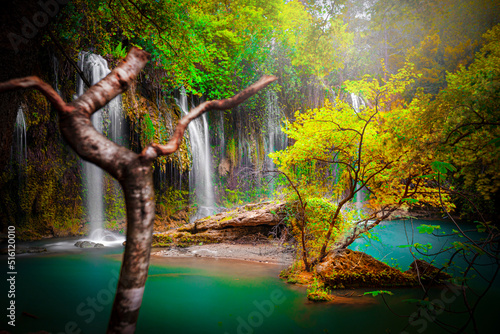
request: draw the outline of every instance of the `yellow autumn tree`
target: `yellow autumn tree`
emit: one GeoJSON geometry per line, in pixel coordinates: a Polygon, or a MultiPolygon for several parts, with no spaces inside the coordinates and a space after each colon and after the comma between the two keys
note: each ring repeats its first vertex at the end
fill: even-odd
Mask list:
{"type": "Polygon", "coordinates": [[[393,75],[389,75],[387,80],[378,80],[366,75],[361,81],[346,82],[345,87],[347,91],[362,95],[367,103],[358,110],[340,99],[325,103],[324,107],[295,114],[295,121],[287,123],[283,130],[294,142],[292,146],[271,156],[282,171],[288,175],[294,175],[294,181],[306,188],[317,186],[320,192],[336,204],[336,209],[327,225],[323,244],[316,260],[322,260],[332,243],[337,242],[336,247],[345,248],[356,239],[359,234],[366,232],[388,217],[395,209],[426,205],[438,207],[444,204],[449,211],[452,207],[448,195],[440,193],[435,181],[427,177],[433,174],[433,166],[435,155],[434,134],[424,132],[422,124],[425,120],[426,108],[430,100],[430,96],[419,92],[410,103],[406,102],[401,97],[408,86],[415,81],[414,64],[406,63],[406,66],[393,75]],[[349,232],[333,240],[332,235],[340,222],[341,214],[353,199],[364,187],[370,194],[368,204],[370,211],[364,218],[364,224],[353,224],[349,232]],[[334,180],[329,181],[323,172],[316,172],[326,166],[337,171],[334,180]],[[301,176],[299,171],[309,169],[308,177],[301,176]],[[374,220],[374,223],[367,224],[367,220],[374,220]]]}

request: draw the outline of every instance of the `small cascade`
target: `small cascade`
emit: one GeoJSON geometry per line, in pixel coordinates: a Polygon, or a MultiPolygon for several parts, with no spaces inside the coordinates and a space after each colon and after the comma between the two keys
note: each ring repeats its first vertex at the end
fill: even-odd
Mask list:
{"type": "Polygon", "coordinates": [[[365,210],[365,206],[368,194],[367,188],[363,187],[359,190],[360,185],[359,183],[357,186],[358,191],[354,196],[352,203],[355,209],[362,215],[365,210]]]}
{"type": "MultiPolygon", "coordinates": [[[[273,161],[269,156],[269,154],[280,150],[284,150],[287,146],[287,136],[281,131],[282,121],[281,111],[278,104],[278,98],[276,92],[270,89],[266,90],[266,119],[267,117],[266,126],[266,134],[264,139],[266,156],[265,159],[265,169],[270,170],[276,169],[273,161]]],[[[274,185],[271,181],[270,187],[271,192],[274,188],[274,185]]]]}
{"type": "Polygon", "coordinates": [[[219,154],[219,158],[222,159],[225,157],[226,142],[224,130],[224,111],[219,111],[219,117],[218,132],[220,140],[219,148],[220,146],[219,154]]]}
{"type": "Polygon", "coordinates": [[[15,157],[15,162],[17,165],[20,180],[24,175],[26,170],[27,162],[27,148],[26,125],[26,121],[22,106],[20,106],[17,113],[15,126],[14,129],[14,140],[12,152],[12,157],[15,157]]]}
{"type": "Polygon", "coordinates": [[[359,102],[356,94],[352,93],[351,94],[352,106],[356,112],[357,114],[359,111],[359,102]]]}
{"type": "MultiPolygon", "coordinates": [[[[204,114],[190,123],[188,127],[193,165],[189,175],[190,192],[195,194],[198,209],[196,215],[191,217],[191,221],[196,220],[211,215],[216,212],[214,188],[212,180],[212,174],[213,172],[211,151],[209,137],[209,129],[207,115],[204,114]]],[[[183,114],[187,114],[189,111],[187,96],[184,88],[181,88],[180,98],[176,101],[183,114]]]]}
{"type": "MultiPolygon", "coordinates": [[[[87,218],[90,222],[90,235],[98,238],[92,241],[99,242],[104,241],[98,236],[104,236],[103,228],[104,216],[104,188],[103,184],[104,174],[101,168],[87,161],[83,161],[83,175],[85,194],[85,205],[87,213],[87,218]]],[[[96,112],[91,117],[91,121],[94,127],[98,132],[103,133],[105,128],[104,119],[109,123],[108,137],[113,141],[120,145],[126,145],[125,128],[125,122],[122,111],[121,96],[116,96],[108,105],[96,112]]],[[[78,65],[89,82],[93,85],[100,81],[111,72],[105,59],[98,55],[83,51],[79,53],[78,65]]],[[[76,97],[81,96],[87,88],[78,74],[77,79],[76,97]]],[[[120,193],[119,190],[114,193],[120,193]]]]}
{"type": "MultiPolygon", "coordinates": [[[[355,205],[356,209],[362,211],[364,208],[365,201],[366,199],[367,191],[365,187],[362,187],[355,195],[353,202],[355,203],[355,205]]],[[[356,113],[360,113],[360,108],[361,106],[365,106],[364,100],[359,96],[353,93],[351,93],[352,106],[356,113]]]]}
{"type": "Polygon", "coordinates": [[[127,138],[126,123],[123,113],[122,106],[122,99],[121,95],[119,95],[111,100],[105,108],[107,109],[109,118],[111,123],[110,124],[109,139],[121,146],[128,146],[127,138]]]}
{"type": "Polygon", "coordinates": [[[350,96],[351,96],[352,104],[353,109],[358,113],[360,112],[360,108],[361,106],[365,106],[364,100],[359,96],[354,93],[351,93],[350,96]]]}

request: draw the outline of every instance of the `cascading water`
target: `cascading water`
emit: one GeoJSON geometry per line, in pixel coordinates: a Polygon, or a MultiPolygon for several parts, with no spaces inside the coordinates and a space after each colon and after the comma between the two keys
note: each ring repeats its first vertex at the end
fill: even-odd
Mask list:
{"type": "Polygon", "coordinates": [[[363,209],[366,195],[366,191],[364,187],[363,187],[356,193],[355,198],[355,203],[356,209],[361,210],[363,209]]]}
{"type": "Polygon", "coordinates": [[[27,160],[27,150],[26,127],[26,122],[24,113],[22,107],[20,106],[17,113],[15,126],[14,129],[14,143],[12,151],[12,156],[15,157],[15,161],[17,165],[20,181],[24,175],[26,170],[27,160]]]}
{"type": "MultiPolygon", "coordinates": [[[[109,241],[114,241],[114,236],[103,229],[104,215],[104,202],[103,179],[104,175],[102,169],[89,162],[83,161],[83,175],[85,194],[85,205],[87,213],[87,217],[90,222],[90,238],[94,241],[104,242],[109,241]]],[[[124,121],[121,104],[121,96],[116,96],[108,105],[96,112],[91,117],[91,121],[94,127],[98,132],[103,133],[104,127],[104,117],[109,117],[109,135],[110,139],[120,145],[124,145],[126,141],[124,134],[124,121]]],[[[110,73],[107,62],[105,59],[98,55],[83,51],[79,53],[78,66],[92,86],[97,83],[110,73]]],[[[77,76],[77,97],[82,95],[86,89],[85,84],[78,74],[77,76]]]]}
{"type": "MultiPolygon", "coordinates": [[[[273,152],[283,150],[287,147],[287,136],[281,131],[282,117],[278,102],[278,98],[276,92],[270,89],[266,90],[266,116],[267,120],[266,127],[266,135],[264,139],[265,145],[265,151],[266,155],[265,160],[265,168],[268,170],[275,170],[275,165],[272,159],[268,155],[273,152]]],[[[274,183],[270,181],[270,190],[274,190],[274,183]]]]}
{"type": "Polygon", "coordinates": [[[352,106],[357,113],[359,112],[359,103],[357,95],[353,93],[351,93],[352,106]]]}
{"type": "MultiPolygon", "coordinates": [[[[211,151],[209,137],[209,128],[206,114],[204,114],[190,123],[188,127],[192,157],[193,159],[193,166],[189,174],[190,192],[195,194],[197,203],[197,214],[191,217],[191,221],[211,215],[216,212],[214,189],[212,178],[213,171],[211,157],[211,151]]],[[[176,101],[183,114],[187,114],[189,112],[187,96],[184,88],[182,88],[180,93],[180,98],[176,101]]]]}
{"type": "MultiPolygon", "coordinates": [[[[364,204],[367,192],[367,190],[363,186],[355,195],[354,200],[356,209],[361,210],[364,208],[364,204]]],[[[358,113],[360,112],[360,107],[361,105],[365,106],[363,99],[359,96],[353,93],[351,93],[352,106],[357,114],[358,113]]]]}

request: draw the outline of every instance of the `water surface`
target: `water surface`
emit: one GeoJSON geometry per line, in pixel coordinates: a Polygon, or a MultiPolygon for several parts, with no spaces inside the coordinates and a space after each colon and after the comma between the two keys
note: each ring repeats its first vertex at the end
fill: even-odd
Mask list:
{"type": "MultiPolygon", "coordinates": [[[[383,302],[381,297],[338,298],[334,304],[313,304],[307,301],[305,288],[286,284],[277,277],[284,266],[218,259],[196,258],[166,258],[152,257],[150,269],[137,329],[138,333],[395,333],[405,330],[409,333],[442,333],[443,330],[434,325],[433,320],[408,326],[408,318],[395,316],[383,302]]],[[[45,255],[18,255],[17,260],[16,297],[17,322],[15,328],[7,328],[5,321],[1,327],[15,333],[25,333],[43,330],[53,333],[105,333],[121,261],[122,248],[95,249],[85,250],[76,249],[64,250],[64,243],[71,244],[71,240],[51,243],[58,245],[57,252],[45,255]]],[[[382,242],[373,239],[358,240],[351,248],[362,249],[382,260],[396,259],[400,267],[407,267],[413,258],[408,249],[396,247],[406,241],[405,226],[400,222],[388,222],[375,229],[382,242]]],[[[499,310],[497,303],[500,294],[498,282],[477,312],[482,333],[492,333],[496,330],[494,322],[499,310]]],[[[386,297],[387,304],[398,314],[411,314],[416,308],[402,300],[420,297],[421,288],[390,289],[395,295],[386,297]]],[[[429,300],[445,298],[446,306],[456,307],[464,303],[460,297],[452,298],[454,292],[436,288],[429,300]]],[[[463,319],[463,315],[453,316],[442,314],[437,319],[454,324],[463,319]]],[[[414,242],[424,243],[430,238],[437,244],[435,238],[429,235],[414,235],[414,242]]],[[[356,296],[361,295],[363,291],[349,290],[339,293],[356,296]]],[[[453,229],[449,224],[440,222],[444,229],[453,229]]],[[[446,254],[436,258],[437,262],[446,260],[446,254]]],[[[7,291],[4,278],[1,291],[7,291]]],[[[482,286],[481,281],[477,279],[476,286],[482,286]]],[[[451,242],[439,238],[440,243],[451,242]]]]}

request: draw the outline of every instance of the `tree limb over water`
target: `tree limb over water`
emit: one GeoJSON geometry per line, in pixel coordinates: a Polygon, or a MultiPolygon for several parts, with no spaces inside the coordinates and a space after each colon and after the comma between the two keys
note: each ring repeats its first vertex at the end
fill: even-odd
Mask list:
{"type": "Polygon", "coordinates": [[[209,110],[222,110],[234,108],[278,78],[271,76],[263,76],[260,80],[229,99],[208,101],[195,108],[181,119],[171,140],[165,145],[152,143],[139,155],[109,140],[95,129],[90,120],[91,115],[107,104],[115,97],[125,91],[150,59],[149,53],[134,47],[129,52],[126,58],[102,80],[88,89],[84,94],[70,103],[66,103],[52,87],[35,76],[10,80],[0,84],[0,92],[29,88],[37,89],[48,99],[58,112],[60,130],[64,138],[82,159],[93,163],[105,170],[120,182],[124,192],[127,211],[127,240],[116,294],[108,327],[107,333],[134,333],[143,295],[149,264],[154,218],[154,198],[152,161],[159,156],[174,153],[178,149],[188,124],[193,120],[209,110]]]}

